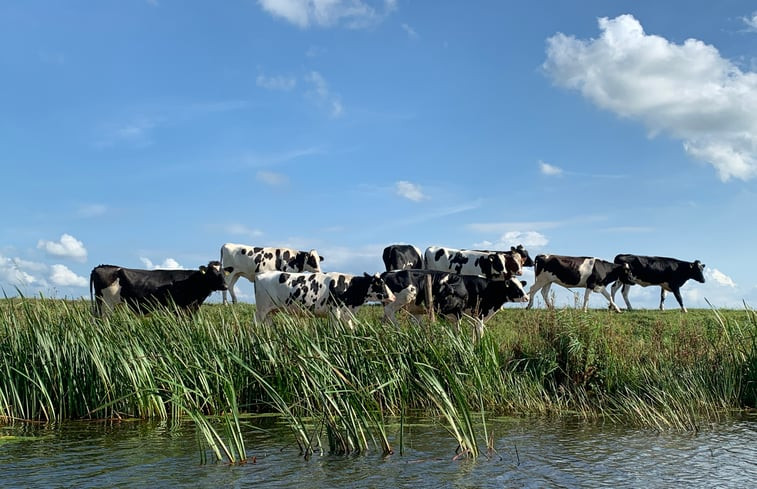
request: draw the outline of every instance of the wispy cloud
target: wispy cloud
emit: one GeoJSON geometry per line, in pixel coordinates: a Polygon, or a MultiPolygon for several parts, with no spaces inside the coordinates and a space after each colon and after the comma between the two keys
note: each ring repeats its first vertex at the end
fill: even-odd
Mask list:
{"type": "Polygon", "coordinates": [[[401,26],[408,36],[409,37],[413,39],[417,39],[419,36],[417,32],[409,25],[405,23],[402,23],[401,26]]]}
{"type": "Polygon", "coordinates": [[[270,90],[285,91],[289,91],[295,88],[296,84],[296,78],[291,76],[283,76],[281,75],[273,76],[257,75],[256,82],[257,86],[270,90]]]}
{"type": "Polygon", "coordinates": [[[745,23],[748,28],[748,30],[752,31],[757,32],[757,11],[752,13],[749,17],[742,17],[743,22],[745,23]]]}
{"type": "Polygon", "coordinates": [[[267,167],[284,164],[296,160],[310,156],[324,154],[324,150],[319,147],[311,147],[307,148],[298,148],[278,153],[262,154],[248,154],[242,158],[245,167],[267,167]]]}
{"type": "Polygon", "coordinates": [[[305,76],[305,80],[311,85],[311,89],[306,92],[306,96],[320,106],[325,108],[331,117],[337,118],[343,115],[344,109],[339,95],[332,92],[323,76],[318,72],[312,71],[305,76]]]}
{"type": "Polygon", "coordinates": [[[226,234],[242,236],[250,238],[255,238],[263,236],[263,232],[257,229],[251,228],[245,225],[237,223],[226,225],[223,230],[226,234]]]}
{"type": "Polygon", "coordinates": [[[576,90],[599,107],[644,124],[652,135],[666,133],[682,141],[683,148],[689,155],[712,165],[723,182],[733,178],[747,180],[757,176],[757,74],[743,71],[734,63],[722,57],[716,48],[696,39],[688,39],[679,45],[659,36],[646,34],[638,20],[631,15],[622,15],[612,19],[599,18],[600,37],[584,40],[559,33],[547,39],[547,59],[542,67],[558,86],[576,90]]]}
{"type": "Polygon", "coordinates": [[[301,28],[307,28],[312,26],[325,27],[342,26],[353,29],[358,29],[370,27],[379,23],[396,9],[396,0],[371,1],[365,0],[257,0],[261,7],[270,14],[283,19],[301,28]]]}
{"type": "Polygon", "coordinates": [[[289,182],[289,178],[285,174],[268,171],[264,171],[262,170],[257,172],[256,176],[257,180],[271,186],[281,186],[285,185],[289,182]]]}
{"type": "Polygon", "coordinates": [[[106,205],[100,204],[86,204],[79,207],[76,212],[77,217],[84,218],[89,218],[98,217],[106,214],[108,209],[106,205]]]}
{"type": "Polygon", "coordinates": [[[482,242],[474,244],[474,247],[488,249],[508,249],[513,246],[517,246],[521,244],[526,247],[545,247],[549,242],[548,238],[544,235],[535,231],[510,231],[505,233],[497,240],[493,242],[486,240],[482,242]]]}
{"type": "Polygon", "coordinates": [[[71,235],[67,234],[63,234],[58,242],[42,240],[38,240],[37,248],[43,250],[48,254],[52,256],[73,259],[82,262],[86,261],[87,257],[87,251],[82,242],[71,235]]]}
{"type": "Polygon", "coordinates": [[[419,185],[412,183],[408,181],[399,181],[395,183],[395,193],[400,196],[409,200],[416,202],[418,202],[429,199],[429,197],[423,193],[422,189],[419,185]]]}
{"type": "Polygon", "coordinates": [[[563,170],[561,168],[549,164],[540,160],[538,163],[540,171],[543,175],[550,176],[559,176],[563,174],[563,170]]]}
{"type": "Polygon", "coordinates": [[[713,281],[719,285],[727,287],[736,288],[736,284],[733,279],[717,269],[712,268],[712,269],[709,268],[705,270],[705,274],[706,278],[713,281]]]}

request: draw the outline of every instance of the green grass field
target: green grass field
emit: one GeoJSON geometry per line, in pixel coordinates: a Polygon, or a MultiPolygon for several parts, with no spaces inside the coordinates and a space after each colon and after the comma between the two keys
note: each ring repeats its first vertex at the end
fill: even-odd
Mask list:
{"type": "Polygon", "coordinates": [[[488,322],[483,340],[474,344],[470,326],[458,335],[446,321],[415,323],[405,317],[398,328],[382,322],[380,307],[363,307],[354,330],[332,320],[277,315],[272,325],[253,324],[254,305],[204,305],[194,317],[179,317],[165,310],[141,318],[122,310],[105,320],[94,320],[87,301],[12,298],[0,300],[0,420],[64,421],[74,419],[134,418],[192,418],[204,431],[205,439],[219,457],[235,461],[245,459],[240,423],[245,413],[277,413],[287,420],[305,456],[317,446],[327,446],[330,453],[359,453],[374,445],[386,453],[391,449],[386,433],[387,420],[404,419],[409,413],[443,417],[464,453],[478,454],[476,425],[480,426],[488,415],[566,415],[636,424],[662,430],[697,430],[706,423],[757,406],[757,316],[750,310],[635,311],[618,314],[605,311],[504,309],[488,322]]]}

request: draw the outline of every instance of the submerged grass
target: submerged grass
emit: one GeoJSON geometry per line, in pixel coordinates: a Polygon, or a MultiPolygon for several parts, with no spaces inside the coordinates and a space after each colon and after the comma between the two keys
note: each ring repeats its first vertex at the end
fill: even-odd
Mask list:
{"type": "Polygon", "coordinates": [[[375,448],[385,455],[394,451],[385,420],[420,412],[442,418],[458,445],[458,456],[479,456],[479,438],[487,443],[485,414],[577,415],[588,419],[602,417],[663,430],[695,430],[736,410],[755,408],[757,401],[757,316],[748,306],[742,311],[697,310],[688,312],[637,311],[615,314],[604,311],[506,309],[493,318],[482,341],[474,343],[470,334],[454,334],[454,328],[443,322],[432,324],[401,323],[399,329],[380,322],[380,308],[363,308],[353,329],[333,320],[276,315],[273,325],[254,325],[252,305],[207,305],[190,318],[163,309],[143,318],[122,310],[104,320],[92,319],[88,302],[18,298],[0,300],[0,421],[90,419],[126,417],[194,420],[203,446],[218,460],[242,464],[247,458],[241,413],[277,412],[288,423],[304,457],[320,452],[351,455],[375,448]]]}

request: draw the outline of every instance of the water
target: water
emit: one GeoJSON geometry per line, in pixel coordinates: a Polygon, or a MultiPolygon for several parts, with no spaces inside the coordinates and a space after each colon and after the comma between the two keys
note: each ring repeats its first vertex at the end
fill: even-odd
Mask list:
{"type": "Polygon", "coordinates": [[[196,438],[191,424],[171,429],[168,425],[134,422],[109,425],[94,423],[66,423],[56,429],[23,425],[0,427],[0,487],[66,487],[89,488],[114,487],[266,487],[279,488],[312,487],[408,488],[561,487],[699,487],[738,488],[755,487],[757,480],[757,420],[752,416],[706,427],[697,434],[665,433],[619,425],[560,420],[505,419],[489,421],[488,428],[493,435],[495,452],[475,459],[454,459],[455,443],[442,425],[429,422],[405,426],[405,450],[383,459],[377,452],[359,456],[316,455],[307,461],[300,457],[286,428],[265,421],[265,432],[250,428],[245,437],[249,457],[255,457],[254,463],[232,466],[222,463],[201,464],[196,438]]]}

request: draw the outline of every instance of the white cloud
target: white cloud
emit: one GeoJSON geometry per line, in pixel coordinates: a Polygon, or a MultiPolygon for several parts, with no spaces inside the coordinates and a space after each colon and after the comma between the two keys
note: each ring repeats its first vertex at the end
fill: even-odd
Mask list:
{"type": "Polygon", "coordinates": [[[750,17],[744,17],[742,18],[743,22],[747,25],[748,29],[752,31],[757,31],[757,12],[753,12],[750,17]]]}
{"type": "Polygon", "coordinates": [[[87,279],[76,274],[65,266],[60,264],[55,264],[51,266],[51,271],[50,280],[52,284],[66,287],[70,286],[79,287],[87,287],[89,283],[87,279]]]}
{"type": "Polygon", "coordinates": [[[34,262],[30,262],[16,258],[11,258],[0,255],[0,283],[4,283],[13,286],[45,285],[45,281],[35,274],[45,271],[47,267],[43,264],[34,262]]]}
{"type": "Polygon", "coordinates": [[[264,171],[262,170],[257,172],[256,176],[257,180],[271,186],[281,186],[286,184],[290,181],[287,176],[283,174],[270,171],[264,171]]]}
{"type": "Polygon", "coordinates": [[[155,264],[149,259],[145,257],[140,257],[140,260],[144,265],[146,269],[184,269],[175,259],[171,258],[167,258],[160,264],[155,264]]]}
{"type": "Polygon", "coordinates": [[[408,37],[415,39],[419,37],[418,33],[409,25],[405,23],[401,24],[402,29],[407,33],[408,37]]]}
{"type": "Polygon", "coordinates": [[[480,243],[473,243],[476,248],[490,249],[497,250],[508,249],[513,246],[517,246],[521,244],[525,247],[542,247],[548,244],[548,238],[544,235],[535,231],[510,231],[503,234],[497,241],[493,242],[486,240],[480,243]]]}
{"type": "Polygon", "coordinates": [[[338,94],[331,92],[325,79],[319,72],[313,71],[305,76],[305,80],[312,85],[312,89],[305,94],[321,106],[326,107],[331,117],[336,118],[340,117],[343,113],[344,109],[338,94]]]}
{"type": "Polygon", "coordinates": [[[548,176],[559,176],[563,174],[563,170],[561,168],[554,166],[542,161],[538,161],[539,167],[541,173],[548,176]]]}
{"type": "Polygon", "coordinates": [[[717,269],[711,268],[713,269],[705,269],[705,274],[706,280],[715,282],[719,285],[728,287],[735,288],[736,284],[733,279],[717,269]]]}
{"type": "Polygon", "coordinates": [[[274,76],[267,77],[263,75],[257,75],[256,82],[257,86],[270,90],[288,91],[293,89],[296,85],[296,80],[294,77],[274,76]]]}
{"type": "Polygon", "coordinates": [[[40,240],[38,242],[37,249],[42,249],[48,254],[53,256],[73,259],[82,262],[86,261],[87,257],[87,251],[82,242],[78,240],[74,237],[68,234],[63,234],[61,237],[59,242],[40,240]]]}
{"type": "Polygon", "coordinates": [[[409,200],[417,202],[430,198],[424,194],[420,186],[416,184],[406,181],[399,181],[395,183],[395,190],[396,194],[400,196],[409,200]]]}
{"type": "Polygon", "coordinates": [[[732,178],[747,180],[757,175],[757,73],[741,71],[737,65],[722,57],[716,48],[696,39],[688,39],[681,44],[675,44],[660,36],[646,34],[638,20],[631,15],[622,15],[612,19],[602,18],[598,21],[601,34],[597,39],[582,40],[559,33],[547,39],[547,59],[542,66],[557,85],[576,90],[596,105],[624,117],[642,122],[652,134],[665,133],[682,141],[685,151],[695,158],[709,163],[716,169],[721,180],[726,181],[732,178]]]}
{"type": "Polygon", "coordinates": [[[396,9],[396,0],[373,1],[369,0],[257,0],[263,9],[274,16],[280,17],[301,28],[306,28],[311,26],[328,27],[340,25],[354,29],[369,27],[380,22],[390,13],[396,9]]]}

